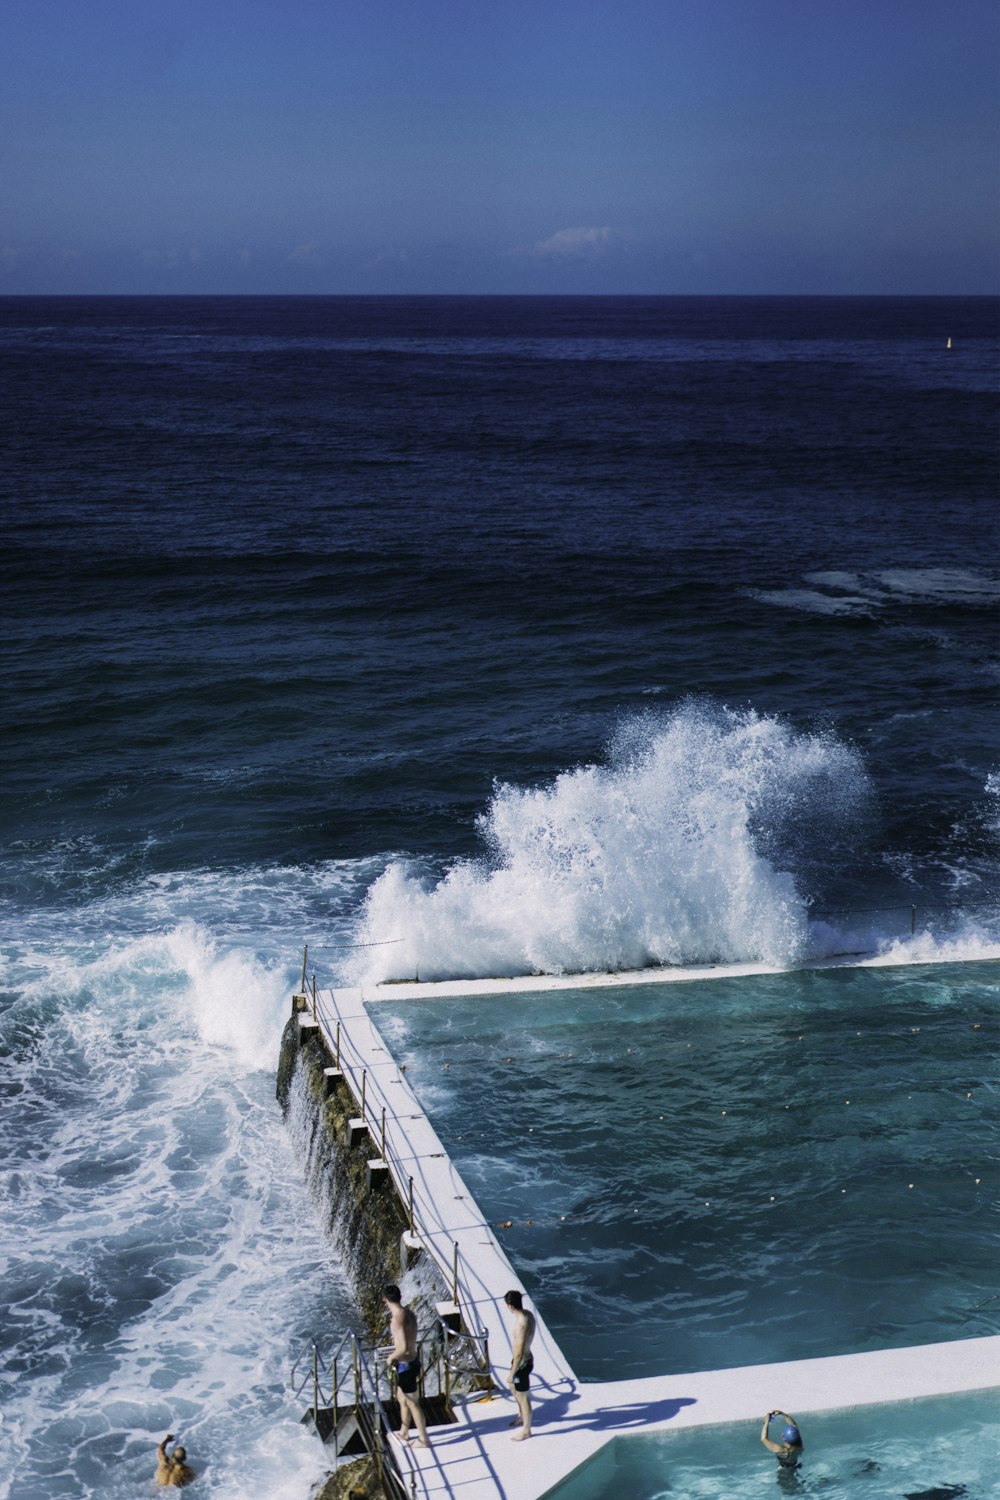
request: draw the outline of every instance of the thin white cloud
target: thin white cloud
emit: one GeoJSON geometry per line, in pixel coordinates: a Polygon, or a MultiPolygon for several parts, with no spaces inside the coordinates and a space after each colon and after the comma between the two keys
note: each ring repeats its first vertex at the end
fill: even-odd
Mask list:
{"type": "Polygon", "coordinates": [[[627,238],[618,230],[605,226],[601,227],[573,227],[560,230],[545,240],[537,243],[532,247],[531,254],[541,258],[560,258],[597,259],[624,243],[627,238]]]}
{"type": "Polygon", "coordinates": [[[173,269],[178,266],[180,259],[180,253],[175,249],[162,250],[156,249],[143,251],[142,259],[147,268],[156,269],[173,269]]]}
{"type": "Polygon", "coordinates": [[[293,249],[287,258],[288,263],[303,265],[318,265],[322,263],[319,242],[311,240],[293,249]]]}

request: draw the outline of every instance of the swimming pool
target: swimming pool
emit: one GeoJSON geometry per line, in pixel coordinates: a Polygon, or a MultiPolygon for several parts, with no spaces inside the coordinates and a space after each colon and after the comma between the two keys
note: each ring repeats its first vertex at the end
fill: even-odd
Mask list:
{"type": "Polygon", "coordinates": [[[938,1397],[800,1417],[805,1445],[801,1468],[790,1476],[780,1476],[775,1459],[759,1443],[760,1423],[741,1423],[654,1435],[615,1438],[594,1458],[547,1493],[545,1500],[605,1500],[612,1494],[634,1500],[755,1500],[762,1495],[824,1496],[829,1500],[958,1500],[987,1500],[1000,1494],[996,1463],[1000,1447],[1000,1389],[966,1395],[938,1397]]]}
{"type": "Polygon", "coordinates": [[[994,962],[899,969],[840,969],[618,989],[505,996],[502,1004],[460,999],[378,1004],[376,1019],[451,1156],[580,1379],[601,1380],[722,1368],[971,1337],[1000,1331],[996,1262],[1000,1136],[1000,964],[994,962]]]}

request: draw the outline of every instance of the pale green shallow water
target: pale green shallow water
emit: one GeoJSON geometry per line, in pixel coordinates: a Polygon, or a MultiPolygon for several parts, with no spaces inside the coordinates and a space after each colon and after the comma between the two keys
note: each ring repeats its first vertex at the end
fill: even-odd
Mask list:
{"type": "Polygon", "coordinates": [[[933,1500],[995,1500],[1000,1494],[1000,1389],[967,1395],[938,1397],[800,1418],[805,1445],[802,1466],[793,1476],[779,1476],[776,1461],[759,1443],[760,1422],[725,1425],[667,1435],[616,1438],[588,1464],[546,1494],[545,1500],[746,1500],[792,1495],[838,1500],[899,1500],[905,1496],[933,1500]]]}
{"type": "Polygon", "coordinates": [[[580,1379],[604,1380],[740,1366],[959,1339],[999,1332],[1000,962],[802,972],[644,987],[378,1005],[376,1016],[451,1156],[580,1379]]]}

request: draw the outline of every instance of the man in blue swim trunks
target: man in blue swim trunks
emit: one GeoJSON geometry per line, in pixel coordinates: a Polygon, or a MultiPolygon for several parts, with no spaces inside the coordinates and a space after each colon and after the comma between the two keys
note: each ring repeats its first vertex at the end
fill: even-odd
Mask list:
{"type": "Polygon", "coordinates": [[[535,1330],[536,1322],[534,1315],[523,1308],[523,1296],[519,1290],[510,1290],[505,1295],[505,1304],[513,1319],[514,1326],[512,1347],[511,1368],[507,1383],[514,1393],[520,1417],[511,1425],[517,1425],[520,1429],[513,1437],[512,1441],[521,1441],[530,1437],[532,1418],[529,1391],[533,1360],[530,1349],[535,1330]]]}
{"type": "Polygon", "coordinates": [[[419,1446],[426,1448],[430,1446],[427,1435],[426,1423],[417,1394],[420,1370],[420,1362],[417,1347],[417,1320],[411,1308],[402,1306],[400,1288],[391,1283],[383,1288],[384,1300],[390,1311],[390,1330],[394,1346],[386,1363],[396,1371],[396,1394],[400,1412],[400,1428],[397,1436],[404,1445],[409,1442],[411,1422],[416,1429],[419,1446]]]}

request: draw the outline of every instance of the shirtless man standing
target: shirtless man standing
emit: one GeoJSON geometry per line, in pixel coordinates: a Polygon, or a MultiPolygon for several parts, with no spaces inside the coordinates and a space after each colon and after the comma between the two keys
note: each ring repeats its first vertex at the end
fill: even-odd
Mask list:
{"type": "Polygon", "coordinates": [[[180,1445],[176,1445],[171,1456],[166,1453],[167,1444],[173,1441],[174,1435],[169,1433],[157,1447],[158,1463],[155,1479],[156,1485],[182,1487],[194,1480],[195,1473],[186,1462],[186,1449],[180,1445]]]}
{"type": "Polygon", "coordinates": [[[512,1289],[505,1294],[505,1304],[513,1319],[513,1335],[511,1368],[507,1383],[514,1393],[520,1417],[512,1424],[521,1428],[514,1434],[513,1441],[521,1441],[531,1437],[532,1417],[529,1391],[533,1360],[530,1349],[536,1326],[534,1314],[524,1309],[522,1292],[512,1289]]]}
{"type": "Polygon", "coordinates": [[[397,1397],[400,1413],[399,1441],[408,1443],[411,1420],[417,1431],[419,1446],[429,1448],[425,1419],[416,1394],[420,1370],[420,1362],[417,1350],[417,1321],[412,1309],[401,1305],[401,1295],[399,1287],[391,1283],[383,1288],[383,1298],[390,1311],[390,1330],[393,1341],[393,1348],[387,1362],[390,1367],[395,1366],[397,1378],[397,1397]]]}

